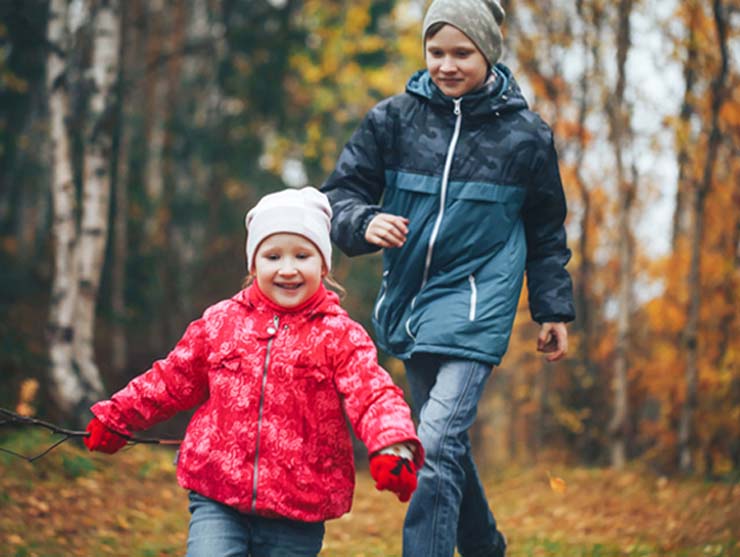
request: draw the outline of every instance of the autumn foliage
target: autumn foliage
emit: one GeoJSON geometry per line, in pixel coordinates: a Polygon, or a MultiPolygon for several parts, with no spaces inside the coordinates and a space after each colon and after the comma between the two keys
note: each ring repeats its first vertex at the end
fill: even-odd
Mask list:
{"type": "MultiPolygon", "coordinates": [[[[550,123],[555,133],[569,208],[568,228],[578,318],[570,327],[569,359],[547,365],[535,352],[536,331],[523,294],[509,352],[493,375],[471,436],[484,462],[613,464],[620,442],[627,456],[665,474],[691,470],[713,478],[736,478],[740,467],[740,120],[737,8],[726,0],[671,2],[577,0],[506,2],[504,62],[512,68],[531,106],[550,123]]],[[[320,184],[330,172],[340,149],[370,107],[384,97],[401,92],[410,73],[423,66],[420,32],[423,3],[412,0],[225,2],[214,0],[131,1],[120,3],[121,55],[111,113],[102,121],[111,133],[111,201],[100,287],[96,299],[95,358],[108,392],[117,389],[168,351],[187,325],[205,306],[236,291],[243,277],[244,212],[261,194],[289,185],[320,184]]],[[[49,163],[46,64],[50,51],[44,41],[48,20],[48,1],[0,2],[0,36],[9,47],[0,60],[0,342],[0,405],[63,420],[71,418],[54,403],[55,388],[48,365],[48,320],[55,261],[49,163]],[[29,379],[36,380],[39,390],[28,397],[29,379]]],[[[67,121],[76,212],[83,210],[84,150],[90,147],[90,81],[95,11],[81,10],[70,23],[64,45],[64,84],[70,105],[67,121]]],[[[343,305],[370,329],[370,313],[379,282],[379,258],[338,259],[333,269],[349,293],[343,305]]],[[[405,385],[401,364],[382,356],[398,384],[405,385]]],[[[182,422],[166,426],[181,434],[182,422]]]]}

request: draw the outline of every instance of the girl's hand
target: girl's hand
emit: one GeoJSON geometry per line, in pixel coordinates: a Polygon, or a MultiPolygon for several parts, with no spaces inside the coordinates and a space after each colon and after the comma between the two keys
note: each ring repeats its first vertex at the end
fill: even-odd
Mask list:
{"type": "Polygon", "coordinates": [[[401,502],[407,502],[417,487],[417,471],[414,462],[410,459],[392,454],[377,454],[370,459],[370,471],[373,478],[376,482],[375,488],[379,490],[388,490],[396,494],[401,502]]]}
{"type": "Polygon", "coordinates": [[[565,323],[558,323],[546,322],[542,324],[537,341],[537,350],[546,354],[546,359],[551,362],[557,361],[561,359],[567,354],[568,344],[568,335],[565,323]]]}
{"type": "Polygon", "coordinates": [[[87,431],[90,435],[82,439],[89,451],[99,451],[109,454],[113,454],[126,445],[127,439],[106,426],[95,416],[87,426],[87,431]]]}
{"type": "Polygon", "coordinates": [[[365,232],[365,240],[370,243],[385,248],[396,248],[401,247],[405,243],[408,232],[408,226],[409,220],[401,216],[384,213],[378,213],[370,222],[365,232]]]}

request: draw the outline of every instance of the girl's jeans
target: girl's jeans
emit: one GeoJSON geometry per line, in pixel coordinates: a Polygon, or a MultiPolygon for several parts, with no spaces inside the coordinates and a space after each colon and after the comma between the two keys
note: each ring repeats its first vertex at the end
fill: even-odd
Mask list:
{"type": "Polygon", "coordinates": [[[315,557],[321,549],[325,529],[323,522],[312,523],[283,519],[270,519],[253,515],[242,514],[234,509],[193,492],[189,494],[190,503],[189,508],[191,516],[187,546],[187,557],[315,557]]]}
{"type": "Polygon", "coordinates": [[[426,460],[418,475],[418,486],[410,502],[405,521],[403,535],[403,557],[453,557],[456,544],[462,557],[504,557],[506,545],[503,535],[497,530],[496,522],[489,507],[472,457],[468,431],[475,419],[479,400],[492,369],[490,365],[476,361],[451,358],[439,355],[418,354],[405,361],[408,382],[415,408],[419,414],[418,435],[426,452],[426,460]]]}

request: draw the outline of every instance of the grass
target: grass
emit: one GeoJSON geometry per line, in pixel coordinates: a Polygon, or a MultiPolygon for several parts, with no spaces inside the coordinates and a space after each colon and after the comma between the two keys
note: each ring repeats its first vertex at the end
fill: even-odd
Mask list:
{"type": "MultiPolygon", "coordinates": [[[[708,483],[693,479],[672,479],[655,476],[637,467],[620,473],[602,469],[508,466],[493,473],[483,471],[486,487],[500,526],[509,539],[508,557],[740,557],[740,483],[708,483]],[[550,474],[563,480],[566,489],[551,489],[550,474]]],[[[139,445],[111,456],[87,453],[77,441],[65,444],[33,464],[0,453],[0,556],[5,557],[131,556],[154,557],[184,555],[188,521],[186,493],[177,486],[171,450],[139,445]]],[[[376,491],[367,473],[360,470],[352,513],[328,523],[322,557],[392,557],[401,555],[401,528],[405,507],[390,494],[376,491]]],[[[27,454],[39,453],[51,438],[44,433],[26,430],[0,440],[0,446],[27,454]]]]}

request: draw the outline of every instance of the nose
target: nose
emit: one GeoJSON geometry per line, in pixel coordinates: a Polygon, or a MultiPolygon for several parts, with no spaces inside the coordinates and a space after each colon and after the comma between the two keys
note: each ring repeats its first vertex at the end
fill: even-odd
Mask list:
{"type": "Polygon", "coordinates": [[[444,56],[441,63],[440,67],[440,71],[446,73],[454,73],[456,70],[456,64],[454,58],[450,56],[444,56]]]}
{"type": "Polygon", "coordinates": [[[294,261],[290,258],[285,258],[280,266],[279,273],[284,276],[289,276],[294,274],[297,272],[296,267],[294,261]]]}

